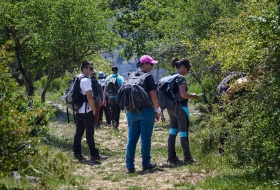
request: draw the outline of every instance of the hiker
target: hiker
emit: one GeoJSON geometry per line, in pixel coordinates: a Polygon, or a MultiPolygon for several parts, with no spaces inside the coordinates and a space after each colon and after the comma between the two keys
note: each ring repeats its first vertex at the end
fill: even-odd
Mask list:
{"type": "MultiPolygon", "coordinates": [[[[103,112],[105,115],[106,122],[105,126],[110,126],[111,124],[111,119],[109,111],[109,106],[107,106],[103,105],[103,101],[102,101],[100,107],[99,114],[99,125],[103,124],[102,123],[103,117],[103,112]]],[[[106,75],[101,71],[99,72],[98,73],[98,82],[101,86],[102,88],[102,92],[104,92],[105,82],[106,75]]],[[[107,94],[105,98],[106,102],[108,102],[108,98],[107,94]]],[[[103,100],[103,93],[102,95],[102,100],[103,100]]]]}
{"type": "MultiPolygon", "coordinates": [[[[237,96],[241,96],[245,94],[246,92],[246,83],[248,82],[248,78],[244,73],[236,71],[232,72],[226,77],[221,81],[217,88],[215,93],[215,97],[216,103],[218,103],[220,107],[219,112],[224,112],[226,108],[226,104],[230,101],[233,101],[237,96]]],[[[223,146],[227,138],[228,138],[229,132],[223,129],[222,129],[219,135],[218,155],[222,155],[224,153],[224,149],[223,146]]],[[[237,112],[232,114],[232,117],[237,117],[239,113],[237,112]]]]}
{"type": "Polygon", "coordinates": [[[92,91],[92,97],[93,95],[96,110],[95,119],[94,125],[96,129],[100,129],[99,119],[99,115],[100,105],[102,104],[103,100],[103,91],[101,86],[97,80],[96,77],[96,72],[94,69],[92,76],[91,75],[92,91]]]}
{"type": "Polygon", "coordinates": [[[116,130],[118,130],[120,114],[120,108],[116,101],[118,90],[120,87],[124,82],[124,78],[120,75],[118,75],[118,67],[116,66],[112,66],[112,74],[108,76],[107,77],[105,80],[105,85],[103,93],[103,103],[106,107],[107,102],[109,105],[109,110],[110,110],[113,127],[116,130]],[[106,96],[108,96],[108,101],[106,100],[106,96]]]}
{"type": "MultiPolygon", "coordinates": [[[[153,75],[150,75],[144,79],[144,89],[150,97],[153,107],[146,107],[136,112],[129,111],[128,110],[126,114],[128,126],[128,136],[126,154],[126,167],[129,173],[135,173],[135,163],[134,165],[136,147],[138,142],[139,137],[141,136],[141,145],[142,163],[143,171],[151,170],[157,166],[157,164],[152,164],[150,161],[151,157],[150,153],[151,147],[151,138],[155,121],[158,121],[160,118],[161,110],[159,106],[158,101],[156,94],[156,87],[153,75]]],[[[152,70],[154,65],[158,63],[157,61],[153,60],[153,58],[148,55],[143,55],[137,64],[137,67],[140,67],[140,70],[136,72],[142,74],[148,73],[152,70]]]]}
{"type": "Polygon", "coordinates": [[[171,65],[174,69],[175,66],[177,70],[171,75],[179,74],[174,80],[173,94],[174,94],[176,98],[175,105],[167,109],[170,120],[170,133],[168,139],[168,162],[173,163],[181,161],[176,155],[175,146],[176,137],[179,132],[180,136],[180,140],[181,146],[183,150],[184,156],[184,163],[189,164],[197,162],[192,156],[190,151],[188,134],[189,136],[189,130],[190,120],[188,106],[188,99],[196,99],[198,96],[195,94],[191,94],[187,93],[188,89],[184,76],[190,71],[191,65],[188,59],[184,58],[179,60],[176,56],[171,59],[171,65]]]}
{"type": "Polygon", "coordinates": [[[85,158],[82,154],[82,149],[81,142],[85,129],[86,131],[86,139],[90,153],[91,157],[90,160],[94,162],[95,161],[102,159],[107,159],[108,157],[109,156],[104,156],[100,154],[98,149],[96,148],[94,138],[94,123],[96,111],[94,100],[92,96],[92,92],[91,81],[88,77],[92,75],[93,71],[93,63],[89,61],[85,60],[87,61],[83,61],[81,65],[81,69],[82,73],[80,75],[84,77],[85,78],[81,78],[80,85],[81,92],[84,96],[84,100],[85,100],[82,106],[75,115],[76,123],[76,131],[74,137],[73,149],[75,158],[76,158],[80,161],[85,160],[85,158]]]}

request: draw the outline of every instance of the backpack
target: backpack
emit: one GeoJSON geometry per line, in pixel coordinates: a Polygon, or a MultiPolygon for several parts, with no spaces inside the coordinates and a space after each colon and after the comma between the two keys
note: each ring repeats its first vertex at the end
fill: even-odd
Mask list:
{"type": "Polygon", "coordinates": [[[150,76],[150,73],[146,73],[142,74],[139,72],[132,72],[128,80],[121,86],[118,92],[118,95],[116,100],[122,110],[126,110],[132,112],[137,112],[141,110],[146,107],[152,107],[152,102],[147,92],[145,91],[144,86],[144,82],[147,77],[150,76]]]}
{"type": "Polygon", "coordinates": [[[117,83],[117,77],[118,77],[117,75],[114,77],[111,75],[108,79],[106,86],[106,90],[108,94],[108,96],[116,96],[120,87],[117,83]]]}
{"type": "Polygon", "coordinates": [[[68,109],[69,107],[72,111],[73,109],[73,114],[74,116],[74,112],[78,113],[78,109],[82,106],[84,102],[87,102],[87,97],[81,93],[80,82],[82,78],[86,78],[85,77],[84,75],[77,75],[71,80],[69,82],[67,89],[66,89],[64,94],[61,98],[65,99],[67,107],[67,112],[68,124],[69,122],[69,116],[68,109]]]}
{"type": "Polygon", "coordinates": [[[99,88],[99,84],[97,80],[98,79],[93,78],[91,79],[92,89],[92,93],[93,97],[97,98],[98,97],[100,96],[98,88],[99,88]]]}
{"type": "Polygon", "coordinates": [[[102,91],[103,93],[102,89],[103,90],[101,85],[97,79],[96,78],[92,78],[91,80],[92,86],[91,84],[92,88],[92,94],[94,101],[96,109],[97,108],[101,107],[100,106],[100,102],[103,100],[103,96],[102,91]]]}
{"type": "Polygon", "coordinates": [[[170,75],[162,78],[160,79],[157,85],[157,95],[159,103],[160,106],[162,110],[166,108],[170,108],[174,106],[175,105],[177,100],[179,101],[182,100],[182,99],[179,94],[179,90],[176,94],[173,93],[174,81],[175,81],[174,79],[178,76],[180,76],[180,74],[173,74],[175,75],[170,75]]]}
{"type": "Polygon", "coordinates": [[[244,73],[238,72],[231,72],[228,76],[223,79],[218,86],[215,93],[215,96],[219,95],[220,96],[224,95],[229,87],[230,87],[230,82],[234,79],[241,78],[239,77],[244,77],[245,75],[244,73]]]}

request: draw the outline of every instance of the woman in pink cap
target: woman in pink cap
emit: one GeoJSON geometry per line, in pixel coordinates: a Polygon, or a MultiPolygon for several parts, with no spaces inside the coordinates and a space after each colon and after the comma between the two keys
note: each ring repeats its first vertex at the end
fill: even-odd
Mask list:
{"type": "MultiPolygon", "coordinates": [[[[157,166],[157,164],[152,164],[150,161],[151,157],[150,153],[151,147],[151,138],[153,130],[154,125],[154,121],[160,119],[161,110],[159,106],[158,101],[156,94],[156,87],[154,77],[150,74],[145,78],[143,87],[151,99],[152,105],[144,108],[137,112],[127,111],[126,118],[127,116],[128,130],[128,136],[126,154],[126,166],[129,173],[135,173],[135,165],[134,163],[136,147],[139,138],[141,135],[142,148],[141,146],[142,161],[142,165],[143,171],[151,170],[157,166]]],[[[140,68],[138,71],[131,73],[131,75],[136,76],[140,76],[146,73],[149,73],[158,62],[154,60],[151,56],[147,55],[143,55],[140,59],[136,66],[140,68]]]]}

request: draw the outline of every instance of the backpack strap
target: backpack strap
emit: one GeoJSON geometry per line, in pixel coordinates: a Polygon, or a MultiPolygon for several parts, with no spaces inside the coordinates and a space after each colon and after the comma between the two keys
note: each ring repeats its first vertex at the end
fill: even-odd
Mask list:
{"type": "Polygon", "coordinates": [[[151,75],[152,74],[148,73],[136,71],[137,72],[132,72],[129,78],[129,79],[135,77],[139,77],[142,83],[145,85],[145,83],[144,82],[147,77],[151,75]],[[137,76],[136,74],[140,73],[138,74],[142,73],[141,72],[143,73],[141,75],[137,76]]]}

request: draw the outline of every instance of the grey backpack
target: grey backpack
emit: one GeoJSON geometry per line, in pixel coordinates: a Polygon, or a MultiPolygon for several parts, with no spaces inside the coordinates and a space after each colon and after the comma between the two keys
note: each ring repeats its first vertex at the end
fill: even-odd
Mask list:
{"type": "Polygon", "coordinates": [[[146,107],[152,107],[152,102],[149,96],[145,90],[144,87],[144,82],[147,77],[150,76],[150,73],[136,72],[132,72],[128,80],[120,87],[119,92],[118,90],[117,102],[122,110],[127,110],[131,112],[136,112],[141,110],[146,107]]]}
{"type": "Polygon", "coordinates": [[[176,77],[180,76],[180,74],[173,74],[175,75],[170,75],[162,78],[160,79],[157,85],[157,95],[159,103],[160,106],[162,110],[166,108],[170,108],[174,106],[175,105],[177,100],[179,101],[183,99],[181,97],[180,99],[179,91],[175,94],[173,93],[174,83],[176,77]]]}

